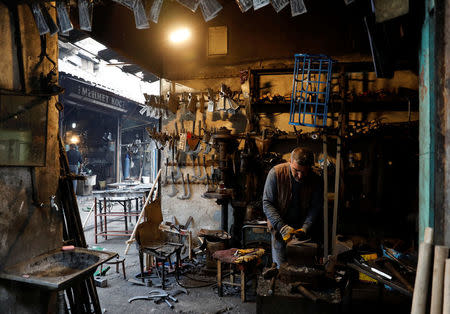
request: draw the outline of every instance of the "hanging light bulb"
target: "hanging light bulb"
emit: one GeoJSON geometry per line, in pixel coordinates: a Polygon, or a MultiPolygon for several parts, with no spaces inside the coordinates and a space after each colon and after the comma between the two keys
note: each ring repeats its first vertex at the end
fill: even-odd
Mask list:
{"type": "Polygon", "coordinates": [[[170,34],[170,41],[173,43],[180,43],[185,41],[190,38],[191,34],[190,30],[186,28],[182,28],[175,31],[170,34]]]}

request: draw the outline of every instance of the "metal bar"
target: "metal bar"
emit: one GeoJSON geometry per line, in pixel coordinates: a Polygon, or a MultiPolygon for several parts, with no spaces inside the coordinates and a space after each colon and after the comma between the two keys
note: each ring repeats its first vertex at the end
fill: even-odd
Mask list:
{"type": "Polygon", "coordinates": [[[328,182],[327,149],[327,138],[326,134],[324,135],[323,136],[323,147],[324,169],[323,173],[324,185],[324,197],[323,212],[324,226],[323,224],[324,230],[324,256],[325,260],[328,256],[329,252],[328,244],[329,246],[328,223],[328,182]]]}
{"type": "Polygon", "coordinates": [[[394,282],[387,280],[381,276],[369,271],[368,271],[361,267],[353,263],[348,263],[347,265],[352,268],[359,272],[360,272],[385,284],[397,290],[403,294],[407,296],[412,296],[411,292],[399,285],[394,282]]]}
{"type": "Polygon", "coordinates": [[[98,238],[97,240],[98,235],[97,218],[98,214],[97,213],[97,198],[94,198],[94,206],[95,210],[94,221],[95,219],[94,224],[95,241],[95,244],[99,243],[98,242],[98,238]]]}
{"type": "Polygon", "coordinates": [[[117,117],[117,130],[116,149],[116,182],[120,183],[121,181],[120,171],[121,157],[121,124],[120,117],[117,117]]]}
{"type": "Polygon", "coordinates": [[[125,230],[128,231],[127,213],[127,209],[126,202],[124,202],[123,206],[124,214],[124,218],[125,230]]]}
{"type": "Polygon", "coordinates": [[[338,212],[339,194],[340,173],[341,155],[341,138],[337,136],[337,143],[336,164],[335,184],[334,199],[333,219],[332,232],[332,250],[333,254],[335,254],[336,246],[336,241],[337,219],[338,212]]]}
{"type": "MultiPolygon", "coordinates": [[[[104,219],[104,228],[106,234],[107,232],[107,214],[106,216],[107,211],[107,207],[106,198],[104,198],[104,208],[105,212],[104,219]]],[[[108,236],[104,235],[104,239],[107,239],[107,237],[108,236]]]]}

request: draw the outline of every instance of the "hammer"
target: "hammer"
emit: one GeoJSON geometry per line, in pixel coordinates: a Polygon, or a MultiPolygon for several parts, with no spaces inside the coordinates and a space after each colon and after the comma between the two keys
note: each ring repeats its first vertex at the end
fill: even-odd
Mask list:
{"type": "Polygon", "coordinates": [[[276,263],[272,263],[272,267],[266,270],[262,273],[263,278],[267,280],[270,279],[270,284],[268,292],[269,295],[274,295],[275,291],[275,281],[278,274],[278,270],[277,265],[276,263]]]}

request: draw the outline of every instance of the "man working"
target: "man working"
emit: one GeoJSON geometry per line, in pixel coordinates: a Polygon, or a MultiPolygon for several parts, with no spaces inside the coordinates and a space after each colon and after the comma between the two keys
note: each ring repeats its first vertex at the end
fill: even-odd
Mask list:
{"type": "MultiPolygon", "coordinates": [[[[67,152],[67,156],[69,164],[69,168],[72,173],[77,174],[79,173],[79,162],[80,164],[83,162],[81,154],[77,149],[77,146],[74,144],[70,144],[70,148],[67,152]]],[[[75,195],[76,194],[77,186],[77,180],[73,180],[73,186],[75,195]]]]}
{"type": "Polygon", "coordinates": [[[277,165],[271,169],[266,179],[263,196],[263,209],[268,221],[268,227],[272,234],[272,258],[279,268],[286,259],[286,244],[291,238],[295,230],[300,229],[296,233],[305,236],[308,232],[323,208],[323,183],[319,175],[315,174],[311,168],[314,161],[314,157],[311,151],[301,148],[296,148],[291,153],[290,162],[277,165]]]}

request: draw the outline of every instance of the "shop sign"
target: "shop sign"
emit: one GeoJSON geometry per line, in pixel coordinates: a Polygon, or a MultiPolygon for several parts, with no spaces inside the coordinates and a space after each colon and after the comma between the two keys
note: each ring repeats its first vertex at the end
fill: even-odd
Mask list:
{"type": "Polygon", "coordinates": [[[93,100],[103,102],[101,103],[107,104],[120,108],[125,108],[125,101],[98,91],[99,90],[95,88],[91,88],[87,86],[83,86],[79,85],[78,87],[77,94],[83,97],[86,97],[93,100]]]}

